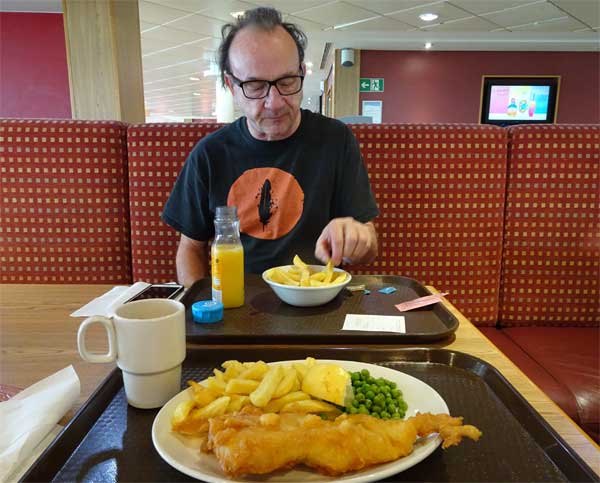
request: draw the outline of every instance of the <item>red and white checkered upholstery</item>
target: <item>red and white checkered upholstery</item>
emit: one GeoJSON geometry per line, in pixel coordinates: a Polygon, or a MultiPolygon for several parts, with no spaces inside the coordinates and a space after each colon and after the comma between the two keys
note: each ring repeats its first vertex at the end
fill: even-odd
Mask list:
{"type": "Polygon", "coordinates": [[[0,283],[127,283],[131,282],[127,179],[126,126],[118,122],[50,120],[2,119],[0,123],[0,180],[1,184],[0,229],[0,283]]]}
{"type": "Polygon", "coordinates": [[[363,124],[350,126],[358,139],[381,215],[375,220],[379,237],[379,257],[371,266],[355,267],[354,273],[394,274],[410,277],[449,293],[448,298],[473,322],[479,325],[493,325],[497,320],[506,174],[506,130],[497,127],[481,125],[439,124],[363,124]]]}
{"type": "Polygon", "coordinates": [[[600,125],[531,125],[511,127],[509,131],[509,164],[501,297],[500,321],[503,326],[537,325],[550,326],[600,326],[600,125]]]}
{"type": "Polygon", "coordinates": [[[179,238],[179,234],[160,219],[162,210],[186,158],[197,142],[206,135],[220,128],[222,124],[194,123],[172,123],[168,124],[142,124],[130,126],[128,130],[129,181],[130,199],[131,236],[134,280],[157,283],[177,280],[175,259],[179,238]]]}

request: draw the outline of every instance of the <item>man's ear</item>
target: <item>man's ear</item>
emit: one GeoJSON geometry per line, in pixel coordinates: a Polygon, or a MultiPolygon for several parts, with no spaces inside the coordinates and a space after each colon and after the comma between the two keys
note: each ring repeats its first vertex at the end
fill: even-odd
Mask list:
{"type": "Polygon", "coordinates": [[[306,65],[303,61],[300,66],[301,71],[301,75],[305,76],[306,74],[306,65]]]}
{"type": "Polygon", "coordinates": [[[225,85],[230,91],[233,96],[233,83],[231,78],[228,74],[224,74],[224,77],[225,85]]]}

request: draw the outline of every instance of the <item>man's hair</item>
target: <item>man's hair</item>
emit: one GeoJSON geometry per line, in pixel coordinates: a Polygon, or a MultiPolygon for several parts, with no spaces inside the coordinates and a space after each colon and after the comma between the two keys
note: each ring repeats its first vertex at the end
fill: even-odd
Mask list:
{"type": "Polygon", "coordinates": [[[221,80],[224,88],[225,86],[225,74],[231,74],[231,69],[229,59],[229,50],[234,38],[239,31],[246,27],[252,27],[267,31],[274,31],[279,25],[288,32],[296,44],[299,58],[299,63],[302,64],[307,43],[307,38],[304,32],[295,24],[284,22],[280,12],[274,8],[264,7],[260,7],[254,9],[248,10],[242,15],[238,17],[235,22],[226,24],[221,28],[222,40],[218,50],[219,67],[221,72],[221,80]]]}

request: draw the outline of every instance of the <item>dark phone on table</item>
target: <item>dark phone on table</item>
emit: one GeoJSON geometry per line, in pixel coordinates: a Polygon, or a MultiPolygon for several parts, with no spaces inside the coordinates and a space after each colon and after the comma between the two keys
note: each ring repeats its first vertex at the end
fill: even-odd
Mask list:
{"type": "Polygon", "coordinates": [[[153,284],[148,287],[130,299],[125,302],[126,303],[138,300],[154,298],[161,298],[172,299],[176,297],[183,289],[183,285],[171,284],[153,284]]]}

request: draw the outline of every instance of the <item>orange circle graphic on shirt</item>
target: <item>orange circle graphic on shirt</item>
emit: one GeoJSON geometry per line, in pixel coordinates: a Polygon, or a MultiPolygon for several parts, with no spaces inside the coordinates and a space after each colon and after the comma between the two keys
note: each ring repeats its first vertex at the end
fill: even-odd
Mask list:
{"type": "Polygon", "coordinates": [[[227,202],[228,206],[236,205],[240,224],[241,232],[259,239],[272,240],[281,238],[292,230],[302,216],[304,201],[304,193],[294,176],[278,168],[255,168],[246,171],[234,182],[229,191],[227,202]]]}

